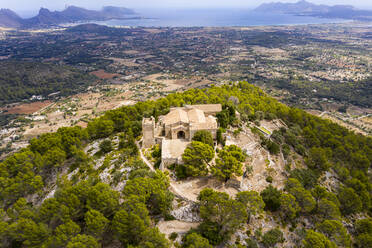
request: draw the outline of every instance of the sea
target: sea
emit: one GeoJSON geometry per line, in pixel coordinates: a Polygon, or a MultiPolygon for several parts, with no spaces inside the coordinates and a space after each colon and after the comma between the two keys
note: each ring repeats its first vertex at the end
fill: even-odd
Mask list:
{"type": "Polygon", "coordinates": [[[94,22],[93,23],[110,26],[121,26],[144,27],[213,27],[256,26],[290,25],[316,24],[337,23],[349,22],[351,20],[339,19],[330,19],[307,16],[292,15],[266,12],[259,12],[249,9],[136,9],[136,14],[139,18],[120,20],[114,20],[94,22]]]}

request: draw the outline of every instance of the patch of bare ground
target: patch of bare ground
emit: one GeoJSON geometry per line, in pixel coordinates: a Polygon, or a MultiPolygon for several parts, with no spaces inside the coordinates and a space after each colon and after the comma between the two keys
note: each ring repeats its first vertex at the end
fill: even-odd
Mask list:
{"type": "Polygon", "coordinates": [[[280,156],[271,156],[264,148],[259,148],[251,155],[249,163],[253,170],[251,175],[249,175],[242,180],[241,186],[242,190],[252,190],[260,192],[266,188],[270,183],[265,180],[269,176],[273,177],[272,185],[277,188],[281,189],[285,187],[284,186],[286,179],[284,172],[285,163],[280,156]]]}
{"type": "Polygon", "coordinates": [[[159,29],[152,29],[148,28],[143,30],[153,34],[156,34],[164,32],[163,30],[159,29]]]}
{"type": "Polygon", "coordinates": [[[261,55],[262,56],[267,56],[271,58],[269,59],[276,60],[283,60],[288,59],[289,54],[288,53],[288,52],[282,49],[278,48],[269,48],[258,46],[253,46],[252,48],[254,52],[261,55]]]}
{"type": "Polygon", "coordinates": [[[88,125],[88,123],[86,122],[80,121],[75,125],[82,127],[82,128],[86,128],[88,125]]]}
{"type": "Polygon", "coordinates": [[[172,79],[169,75],[160,73],[156,73],[158,74],[154,74],[144,77],[143,80],[148,80],[150,81],[164,84],[165,86],[162,90],[162,91],[167,92],[175,91],[183,87],[183,85],[187,84],[190,81],[183,79],[172,79]]]}
{"type": "Polygon", "coordinates": [[[351,106],[347,109],[347,113],[350,115],[354,116],[358,115],[362,115],[366,113],[372,114],[372,109],[367,109],[356,106],[351,106]]]}
{"type": "Polygon", "coordinates": [[[200,224],[198,223],[193,223],[176,220],[172,220],[174,221],[162,221],[158,222],[157,227],[158,227],[160,231],[169,237],[170,234],[174,233],[183,234],[187,233],[190,229],[195,228],[200,224]]]}
{"type": "Polygon", "coordinates": [[[113,60],[115,64],[123,65],[129,67],[136,67],[140,66],[140,64],[133,62],[136,60],[130,59],[126,59],[110,57],[107,59],[113,60]]]}
{"type": "Polygon", "coordinates": [[[197,79],[192,82],[194,83],[192,83],[186,87],[187,89],[201,87],[208,85],[212,83],[212,81],[206,79],[200,80],[197,79]]]}
{"type": "Polygon", "coordinates": [[[353,122],[348,123],[337,118],[327,113],[326,113],[322,115],[322,118],[330,120],[340,125],[341,126],[345,127],[350,130],[364,135],[368,135],[368,133],[358,127],[358,126],[350,124],[353,122]]]}
{"type": "Polygon", "coordinates": [[[220,181],[214,178],[210,177],[203,177],[201,178],[196,178],[185,180],[181,180],[174,182],[172,182],[172,185],[177,188],[178,193],[179,193],[184,197],[191,200],[196,202],[198,196],[200,192],[201,191],[206,188],[211,188],[216,190],[220,192],[224,192],[232,196],[236,195],[238,192],[238,190],[232,187],[228,187],[226,186],[220,181]]]}
{"type": "Polygon", "coordinates": [[[313,115],[317,116],[321,115],[322,111],[318,110],[311,109],[307,109],[306,112],[313,115]]]}
{"type": "MultiPolygon", "coordinates": [[[[260,145],[260,140],[259,136],[252,133],[249,127],[244,127],[242,131],[238,135],[234,136],[232,132],[228,132],[226,144],[229,145],[234,144],[240,147],[249,156],[246,165],[252,167],[252,173],[243,177],[241,184],[241,190],[252,190],[260,192],[270,184],[265,180],[269,176],[273,177],[272,185],[280,189],[283,188],[286,179],[285,172],[285,161],[282,155],[274,156],[272,155],[260,145]]],[[[280,124],[275,120],[270,122],[267,121],[260,123],[271,131],[280,128],[280,124]]]]}
{"type": "Polygon", "coordinates": [[[169,92],[182,90],[186,90],[190,88],[195,88],[204,86],[212,83],[212,81],[198,76],[193,76],[186,78],[175,78],[168,74],[164,73],[155,73],[157,74],[152,74],[142,78],[142,80],[155,82],[160,83],[165,85],[165,87],[161,90],[164,92],[169,92]]]}
{"type": "Polygon", "coordinates": [[[44,116],[43,120],[34,121],[32,125],[25,127],[25,130],[23,134],[26,139],[37,136],[43,133],[56,131],[58,128],[67,126],[78,125],[82,127],[87,127],[87,121],[97,116],[106,111],[127,105],[131,105],[135,103],[135,101],[129,100],[131,93],[125,86],[119,85],[108,86],[108,90],[99,90],[77,94],[65,99],[63,99],[48,106],[38,113],[39,114],[44,116]]]}
{"type": "Polygon", "coordinates": [[[33,114],[33,113],[38,111],[51,104],[53,102],[48,100],[46,101],[41,101],[23,104],[18,105],[10,107],[11,108],[4,108],[1,110],[6,111],[10,114],[33,114]]]}
{"type": "Polygon", "coordinates": [[[116,74],[106,72],[103,70],[99,70],[95,71],[89,73],[98,77],[98,78],[105,79],[111,79],[116,77],[120,77],[122,75],[115,73],[116,74]]]}
{"type": "Polygon", "coordinates": [[[319,104],[321,105],[323,110],[326,111],[330,111],[334,112],[339,110],[338,109],[342,106],[343,106],[342,104],[338,103],[331,103],[327,102],[323,102],[319,104]]]}
{"type": "Polygon", "coordinates": [[[126,50],[122,52],[125,54],[132,55],[140,53],[139,51],[133,50],[126,50]]]}
{"type": "Polygon", "coordinates": [[[342,104],[334,103],[321,103],[325,111],[314,110],[310,109],[311,110],[305,110],[309,113],[322,118],[327,119],[336,123],[352,131],[365,135],[372,135],[372,108],[364,108],[352,105],[348,107],[346,113],[340,112],[338,111],[340,107],[344,107],[342,104]]]}
{"type": "MultiPolygon", "coordinates": [[[[298,239],[298,238],[294,233],[289,231],[289,227],[285,227],[279,226],[276,220],[277,217],[269,213],[266,213],[265,216],[252,217],[249,224],[245,225],[248,230],[256,230],[261,229],[262,233],[264,233],[274,228],[280,228],[283,233],[283,234],[285,241],[284,243],[278,244],[274,247],[296,247],[294,241],[298,239]]],[[[237,233],[241,235],[235,235],[238,236],[243,236],[241,240],[243,240],[249,236],[244,235],[246,234],[241,233],[237,233]]]]}
{"type": "Polygon", "coordinates": [[[369,117],[365,117],[361,119],[361,120],[369,125],[372,125],[372,117],[371,116],[369,117]]]}

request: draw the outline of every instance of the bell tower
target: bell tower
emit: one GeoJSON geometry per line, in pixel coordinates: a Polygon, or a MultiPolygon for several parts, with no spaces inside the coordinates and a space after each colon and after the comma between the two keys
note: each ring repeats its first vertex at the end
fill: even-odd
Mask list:
{"type": "Polygon", "coordinates": [[[149,118],[144,118],[142,122],[143,141],[142,146],[145,148],[149,148],[155,145],[155,118],[153,117],[149,118]]]}

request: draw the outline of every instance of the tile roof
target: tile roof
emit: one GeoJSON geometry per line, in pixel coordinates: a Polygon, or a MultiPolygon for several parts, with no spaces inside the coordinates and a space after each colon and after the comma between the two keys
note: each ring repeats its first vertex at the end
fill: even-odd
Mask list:
{"type": "Polygon", "coordinates": [[[178,108],[173,110],[166,115],[164,119],[164,123],[165,125],[169,125],[180,122],[187,123],[189,123],[189,119],[186,111],[178,108]]]}

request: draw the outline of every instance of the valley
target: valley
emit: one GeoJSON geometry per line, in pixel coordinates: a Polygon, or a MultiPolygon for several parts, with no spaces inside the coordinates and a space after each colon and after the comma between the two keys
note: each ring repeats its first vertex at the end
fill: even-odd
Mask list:
{"type": "Polygon", "coordinates": [[[171,92],[214,84],[218,85],[238,80],[245,80],[258,86],[274,97],[287,104],[305,109],[311,113],[334,121],[359,133],[370,135],[372,131],[370,120],[372,96],[371,89],[372,53],[368,25],[364,23],[348,23],[344,24],[334,24],[281,27],[205,28],[113,28],[89,24],[65,29],[57,29],[49,31],[25,31],[3,30],[4,39],[0,41],[2,65],[12,72],[17,65],[24,67],[24,75],[6,74],[4,70],[0,80],[4,80],[0,93],[4,96],[0,115],[4,129],[1,135],[2,156],[13,149],[18,149],[27,143],[28,139],[49,131],[55,131],[58,127],[78,124],[83,126],[90,119],[100,115],[111,108],[148,99],[155,99],[171,92]],[[54,102],[51,106],[41,111],[26,111],[28,102],[43,106],[46,100],[54,102]],[[10,88],[9,82],[20,76],[28,78],[26,87],[10,88]],[[37,61],[31,66],[28,60],[37,61]]]}

